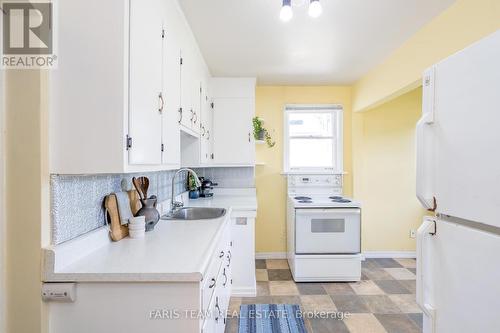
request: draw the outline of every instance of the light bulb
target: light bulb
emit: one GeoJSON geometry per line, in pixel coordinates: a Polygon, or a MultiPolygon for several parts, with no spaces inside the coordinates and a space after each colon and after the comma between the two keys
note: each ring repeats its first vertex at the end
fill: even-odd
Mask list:
{"type": "Polygon", "coordinates": [[[311,0],[308,11],[310,17],[316,18],[319,17],[322,13],[322,6],[319,0],[311,0]]]}
{"type": "Polygon", "coordinates": [[[289,4],[287,5],[283,5],[280,12],[280,19],[285,22],[289,21],[291,20],[293,16],[293,12],[292,8],[289,4]]]}

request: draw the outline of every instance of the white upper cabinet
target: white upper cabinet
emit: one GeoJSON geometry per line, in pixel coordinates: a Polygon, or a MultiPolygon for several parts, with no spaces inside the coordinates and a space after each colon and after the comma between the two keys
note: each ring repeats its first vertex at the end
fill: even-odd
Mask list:
{"type": "Polygon", "coordinates": [[[165,40],[164,19],[160,0],[150,1],[131,0],[130,5],[130,18],[129,93],[129,135],[132,139],[132,146],[129,153],[129,164],[162,164],[161,146],[162,142],[162,113],[165,107],[165,96],[163,84],[165,40]]]}
{"type": "Polygon", "coordinates": [[[252,119],[255,114],[255,78],[215,78],[211,80],[211,91],[214,103],[213,116],[213,163],[217,165],[255,165],[255,144],[253,136],[252,119]]]}
{"type": "Polygon", "coordinates": [[[206,81],[202,83],[201,95],[200,114],[200,165],[210,165],[212,161],[212,150],[213,134],[212,136],[213,128],[213,118],[212,99],[209,97],[210,93],[208,89],[208,82],[206,81]]]}
{"type": "Polygon", "coordinates": [[[60,2],[58,6],[58,53],[59,67],[49,73],[49,122],[50,172],[64,174],[114,173],[161,170],[176,168],[180,166],[180,127],[189,128],[195,134],[199,132],[199,121],[194,122],[195,80],[201,81],[208,71],[193,36],[176,0],[69,0],[60,2]],[[182,127],[179,123],[181,116],[182,107],[182,127]],[[181,51],[183,62],[181,66],[181,51]]]}

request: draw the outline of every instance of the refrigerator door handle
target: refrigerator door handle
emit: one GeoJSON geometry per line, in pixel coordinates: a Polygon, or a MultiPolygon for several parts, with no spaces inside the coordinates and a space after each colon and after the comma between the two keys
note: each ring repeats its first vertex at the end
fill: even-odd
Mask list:
{"type": "Polygon", "coordinates": [[[424,241],[427,237],[436,235],[436,222],[434,218],[430,217],[425,217],[423,222],[417,232],[417,278],[416,282],[417,286],[416,295],[416,301],[417,303],[424,313],[430,320],[431,331],[429,333],[435,332],[435,308],[425,299],[424,278],[427,273],[425,267],[424,241]]]}
{"type": "Polygon", "coordinates": [[[434,122],[434,84],[435,68],[433,67],[424,73],[423,92],[423,114],[416,127],[416,194],[423,207],[431,211],[436,210],[436,200],[434,196],[432,175],[433,169],[432,160],[433,156],[432,137],[432,125],[434,122]]]}

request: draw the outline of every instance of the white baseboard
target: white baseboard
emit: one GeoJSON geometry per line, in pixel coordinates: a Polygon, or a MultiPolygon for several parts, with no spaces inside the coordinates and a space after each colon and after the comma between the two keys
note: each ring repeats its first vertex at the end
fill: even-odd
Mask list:
{"type": "Polygon", "coordinates": [[[256,287],[252,288],[235,288],[233,287],[231,291],[231,296],[234,297],[256,297],[257,293],[256,287]]]}
{"type": "Polygon", "coordinates": [[[416,258],[416,252],[414,251],[364,251],[363,254],[365,258],[416,258]]]}
{"type": "Polygon", "coordinates": [[[255,258],[258,259],[287,259],[287,253],[285,252],[258,252],[255,254],[255,258]]]}
{"type": "MultiPolygon", "coordinates": [[[[364,258],[416,258],[416,251],[367,251],[363,252],[364,258]]],[[[258,252],[254,255],[256,259],[286,259],[287,257],[286,252],[258,252]]]]}

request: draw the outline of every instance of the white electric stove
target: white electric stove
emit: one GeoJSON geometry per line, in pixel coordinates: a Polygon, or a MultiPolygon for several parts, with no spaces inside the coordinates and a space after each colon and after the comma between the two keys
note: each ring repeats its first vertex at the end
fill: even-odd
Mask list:
{"type": "Polygon", "coordinates": [[[361,204],[352,199],[342,196],[342,175],[288,175],[287,225],[287,256],[294,280],[299,282],[314,281],[359,281],[361,277],[361,204]]]}

